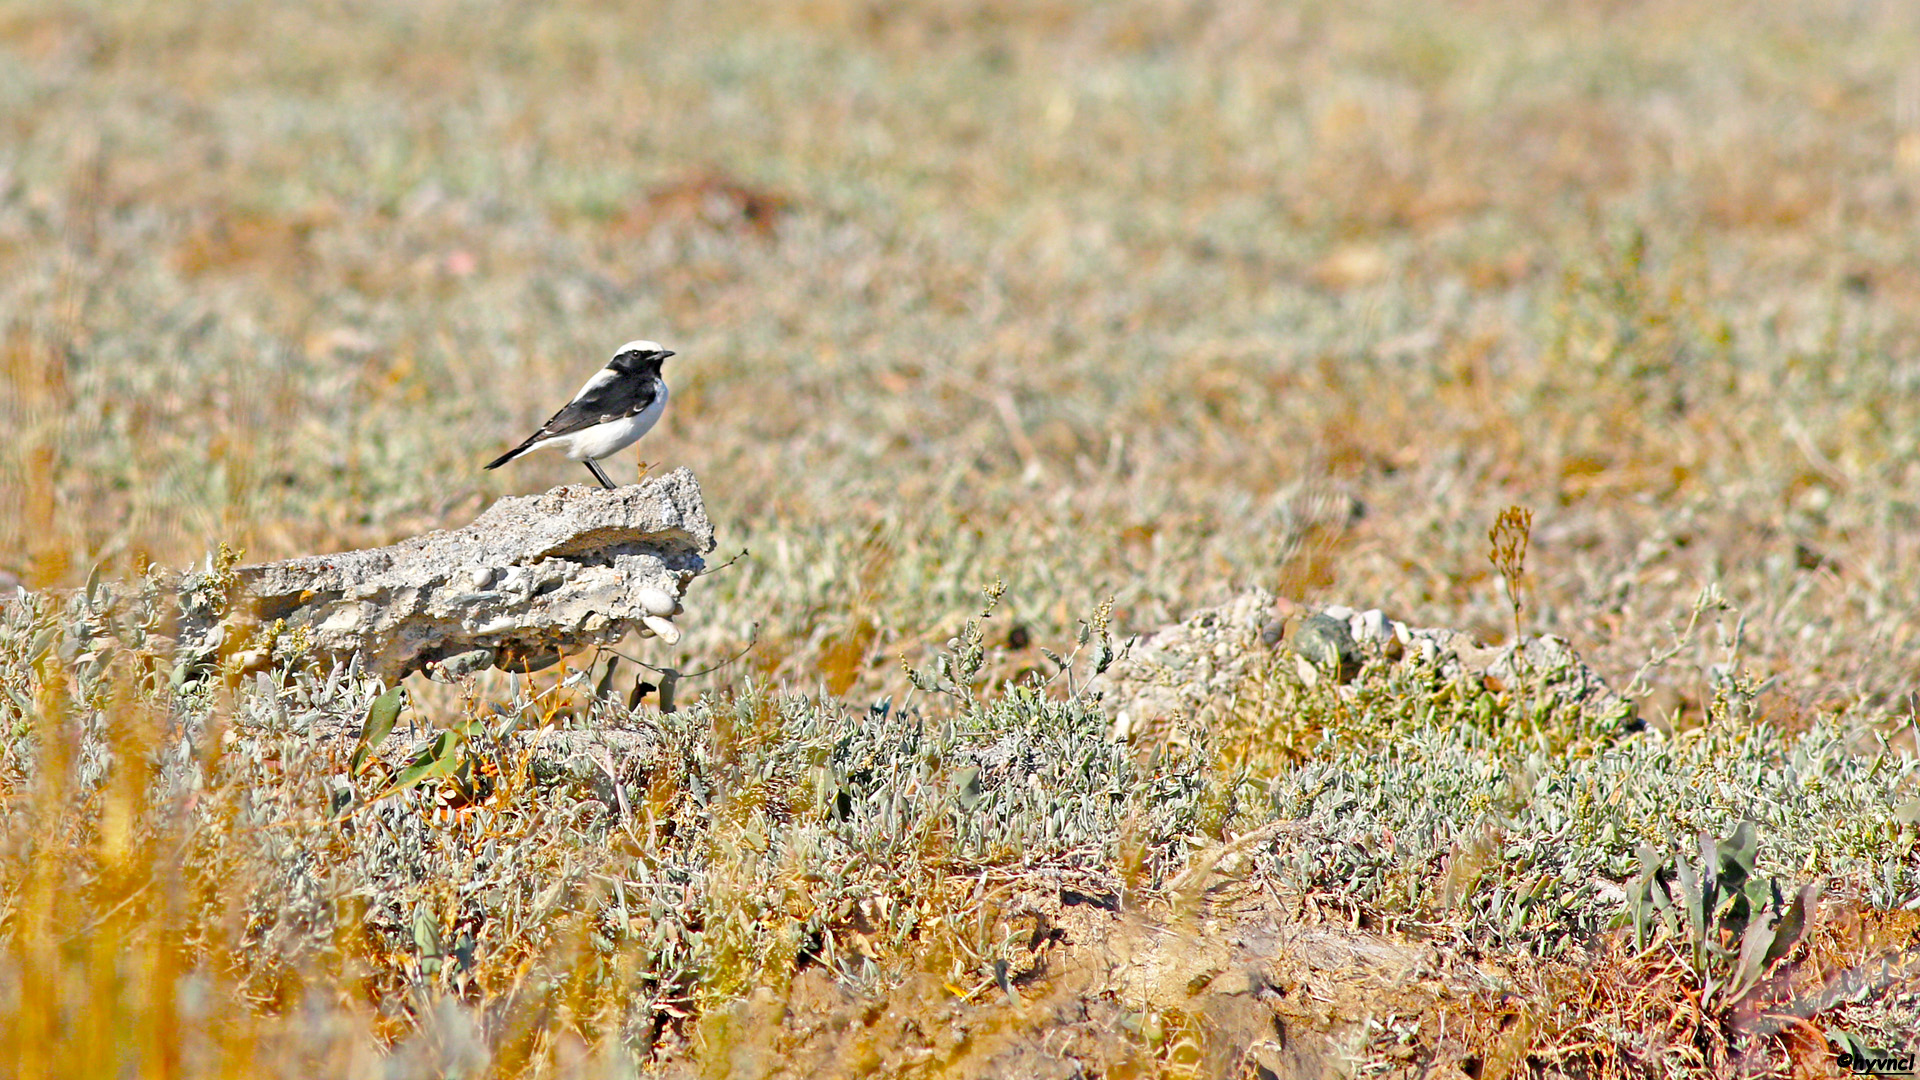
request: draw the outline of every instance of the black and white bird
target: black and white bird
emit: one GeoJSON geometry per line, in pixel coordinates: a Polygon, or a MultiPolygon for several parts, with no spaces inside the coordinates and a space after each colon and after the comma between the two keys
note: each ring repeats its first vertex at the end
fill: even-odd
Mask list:
{"type": "Polygon", "coordinates": [[[530,451],[548,447],[559,448],[569,460],[582,461],[607,490],[615,487],[596,462],[632,445],[657,423],[670,395],[661,374],[662,361],[675,354],[652,341],[638,340],[622,345],[607,366],[587,380],[569,402],[519,446],[484,466],[491,470],[530,451]]]}

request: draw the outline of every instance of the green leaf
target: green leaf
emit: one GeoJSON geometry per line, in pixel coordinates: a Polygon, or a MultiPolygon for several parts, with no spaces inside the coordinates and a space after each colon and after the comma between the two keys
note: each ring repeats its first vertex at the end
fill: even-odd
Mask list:
{"type": "Polygon", "coordinates": [[[1874,1049],[1867,1044],[1862,1036],[1850,1030],[1828,1027],[1825,1032],[1828,1039],[1840,1052],[1849,1054],[1857,1058],[1871,1058],[1877,1056],[1874,1049]]]}
{"type": "Polygon", "coordinates": [[[48,626],[36,634],[27,652],[26,657],[29,663],[37,663],[53,646],[59,635],[58,627],[48,626]]]}
{"type": "Polygon", "coordinates": [[[361,733],[350,760],[350,772],[356,775],[360,773],[370,758],[371,753],[386,739],[395,726],[405,698],[404,686],[395,686],[378,697],[371,705],[361,733]]]}
{"type": "Polygon", "coordinates": [[[1756,831],[1751,821],[1742,821],[1731,836],[1715,845],[1716,918],[1713,925],[1727,930],[1737,938],[1742,937],[1755,912],[1763,909],[1767,893],[1766,885],[1753,877],[1753,869],[1759,852],[1756,831]]]}
{"type": "Polygon", "coordinates": [[[1628,883],[1628,905],[1634,932],[1635,950],[1644,949],[1652,933],[1652,919],[1661,905],[1656,902],[1655,893],[1660,890],[1658,872],[1662,861],[1653,847],[1644,844],[1639,847],[1640,872],[1628,883]]]}
{"type": "Polygon", "coordinates": [[[1809,912],[1816,906],[1818,889],[1815,884],[1808,884],[1798,892],[1775,928],[1775,938],[1766,955],[1766,963],[1770,965],[1787,954],[1802,936],[1806,928],[1809,912]]]}
{"type": "Polygon", "coordinates": [[[1704,907],[1702,884],[1685,857],[1676,857],[1674,862],[1677,881],[1680,887],[1689,940],[1692,944],[1693,964],[1696,971],[1701,971],[1704,963],[1704,945],[1708,914],[1704,907]]]}
{"type": "Polygon", "coordinates": [[[1777,939],[1777,919],[1768,913],[1752,921],[1742,936],[1738,957],[1726,989],[1729,1000],[1738,1000],[1753,988],[1763,976],[1769,964],[1768,957],[1772,952],[1777,939]]]}
{"type": "Polygon", "coordinates": [[[1737,827],[1732,837],[1722,841],[1717,846],[1719,888],[1729,892],[1742,889],[1750,877],[1757,857],[1758,847],[1755,829],[1751,821],[1743,821],[1737,827]]]}
{"type": "Polygon", "coordinates": [[[438,920],[424,904],[416,908],[413,927],[414,942],[419,951],[422,972],[429,974],[437,973],[444,964],[445,950],[439,933],[438,920]]]}
{"type": "Polygon", "coordinates": [[[416,946],[424,955],[439,955],[442,948],[438,927],[438,920],[424,904],[416,908],[413,926],[413,936],[416,946]]]}
{"type": "Polygon", "coordinates": [[[1698,876],[1686,859],[1676,857],[1674,863],[1676,880],[1680,887],[1682,906],[1696,937],[1704,932],[1704,909],[1701,883],[1698,876]]]}
{"type": "Polygon", "coordinates": [[[470,754],[460,755],[458,764],[451,774],[450,779],[463,799],[469,802],[477,801],[479,797],[479,789],[474,782],[474,775],[476,764],[476,758],[470,754]]]}
{"type": "Polygon", "coordinates": [[[401,770],[381,797],[403,791],[429,779],[442,778],[451,775],[459,763],[461,741],[453,731],[443,731],[430,745],[417,754],[407,766],[401,770]]]}
{"type": "Polygon", "coordinates": [[[983,794],[980,782],[980,770],[975,767],[959,770],[954,776],[954,783],[956,791],[955,800],[963,810],[971,810],[981,801],[983,794]]]}

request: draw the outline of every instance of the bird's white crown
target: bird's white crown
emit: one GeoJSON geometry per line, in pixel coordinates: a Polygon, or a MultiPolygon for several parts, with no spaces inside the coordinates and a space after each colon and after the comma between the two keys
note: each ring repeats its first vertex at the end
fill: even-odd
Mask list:
{"type": "Polygon", "coordinates": [[[634,351],[655,352],[664,351],[662,346],[656,342],[649,340],[635,340],[622,345],[613,355],[617,356],[634,351]]]}

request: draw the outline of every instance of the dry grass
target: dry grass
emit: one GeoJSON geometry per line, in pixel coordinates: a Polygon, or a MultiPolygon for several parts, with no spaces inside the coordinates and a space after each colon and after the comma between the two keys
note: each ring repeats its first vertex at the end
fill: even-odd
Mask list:
{"type": "MultiPolygon", "coordinates": [[[[495,496],[585,478],[559,459],[479,471],[623,340],[648,335],[673,347],[674,406],[642,455],[698,472],[725,546],[752,553],[690,595],[687,639],[647,659],[696,669],[759,638],[746,660],[694,688],[723,697],[752,677],[859,703],[908,692],[899,665],[954,635],[988,580],[1010,584],[983,644],[992,687],[1035,667],[1107,596],[1121,631],[1145,630],[1250,582],[1500,638],[1515,624],[1483,538],[1505,506],[1533,512],[1521,628],[1564,635],[1619,685],[1662,649],[1709,583],[1737,613],[1653,671],[1650,710],[1684,728],[1704,724],[1731,651],[1766,685],[1747,718],[1797,733],[1840,713],[1910,753],[1920,536],[1920,273],[1911,228],[1920,193],[1920,15],[1898,2],[1265,5],[1171,1],[579,5],[0,3],[0,568],[38,589],[195,561],[223,540],[259,560],[377,543],[468,519],[495,496]]],[[[293,1050],[298,999],[341,1028],[330,1066],[371,1069],[378,1047],[422,1047],[585,1070],[609,1047],[531,1006],[525,1031],[396,1006],[356,944],[291,997],[283,984],[159,976],[218,969],[249,941],[230,872],[189,862],[176,889],[131,885],[176,833],[133,851],[114,832],[146,791],[135,779],[71,818],[66,790],[8,764],[8,836],[17,860],[5,915],[14,991],[61,1002],[13,1045],[154,1074],[249,1073],[293,1050]],[[222,1032],[199,1057],[170,1038],[195,1016],[222,1032]],[[75,915],[67,876],[96,883],[75,915]]],[[[111,710],[59,704],[62,667],[19,667],[19,722],[109,716],[133,747],[168,711],[133,692],[111,710]]],[[[1216,749],[1277,775],[1318,743],[1320,723],[1292,717],[1284,756],[1251,742],[1216,749]]],[[[440,723],[506,699],[491,682],[466,699],[422,688],[422,711],[440,723]]]]}

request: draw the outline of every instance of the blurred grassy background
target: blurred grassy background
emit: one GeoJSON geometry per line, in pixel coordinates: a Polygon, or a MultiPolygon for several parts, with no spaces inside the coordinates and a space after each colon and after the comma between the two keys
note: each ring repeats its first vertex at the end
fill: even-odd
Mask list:
{"type": "MultiPolygon", "coordinates": [[[[887,1023],[972,1033],[952,1009],[1002,989],[974,960],[1019,939],[984,883],[1030,864],[930,846],[902,855],[894,815],[849,823],[816,758],[838,745],[904,770],[921,763],[862,743],[893,730],[860,700],[906,689],[896,658],[946,639],[1001,577],[988,672],[1016,673],[1110,596],[1120,632],[1147,630],[1248,583],[1501,638],[1512,631],[1486,532],[1510,503],[1534,511],[1524,630],[1562,634],[1621,686],[1711,584],[1735,607],[1657,676],[1656,715],[1696,709],[1736,640],[1752,674],[1780,680],[1752,711],[1738,686],[1701,737],[1552,756],[1549,770],[1452,713],[1273,690],[1256,727],[1214,733],[1221,759],[1262,765],[1184,803],[1155,793],[1091,711],[1069,716],[1074,736],[1117,762],[1113,788],[1169,817],[1166,861],[1275,814],[1333,823],[1326,842],[1395,888],[1447,878],[1440,914],[1465,926],[1565,869],[1594,927],[1615,910],[1595,890],[1634,845],[1770,814],[1769,857],[1837,880],[1822,938],[1839,968],[1912,946],[1911,895],[1911,764],[1872,734],[1910,715],[1920,573],[1920,9],[1891,1],[1267,4],[1244,0],[597,3],[0,3],[0,569],[38,588],[194,561],[224,541],[261,560],[388,542],[468,520],[493,498],[587,478],[552,456],[482,472],[628,338],[666,342],[674,404],[639,456],[696,470],[733,566],[694,585],[675,662],[696,669],[759,636],[743,675],[833,694],[618,718],[665,732],[632,844],[569,823],[580,802],[516,780],[488,813],[441,828],[425,787],[362,813],[351,836],[330,818],[339,763],[287,731],[286,686],[102,682],[113,664],[48,608],[10,628],[6,736],[2,996],[22,1001],[7,1044],[45,1072],[363,1074],[484,1058],[502,1076],[535,1059],[552,1075],[595,1045],[672,1051],[721,1076],[737,1043],[797,1072],[814,1059],[745,1032],[809,949],[870,944],[819,874],[948,921],[903,929],[877,955],[941,977],[886,1005],[887,1023]],[[1483,827],[1531,845],[1561,810],[1608,826],[1573,858],[1511,856],[1450,895],[1483,827]],[[628,933],[622,879],[661,886],[644,923],[658,951],[591,941],[609,901],[582,882],[605,869],[628,933]],[[130,763],[198,722],[204,790],[81,754],[84,733],[130,763]],[[1370,739],[1291,774],[1272,756],[1315,743],[1333,716],[1370,739]],[[1274,798],[1324,773],[1370,803],[1274,798]],[[794,839],[833,834],[868,855],[834,861],[794,839]],[[465,932],[483,988],[445,962],[465,932]],[[1512,819],[1482,819],[1468,792],[1511,803],[1512,819]],[[465,893],[485,862],[507,900],[465,893]],[[376,817],[413,845],[383,856],[376,817]],[[1810,730],[1799,743],[1748,721],[1810,730]]],[[[1564,970],[1565,986],[1460,998],[1487,1031],[1425,1059],[1501,1076],[1560,1012],[1587,1023],[1597,989],[1625,990],[1609,1038],[1701,1012],[1692,974],[1647,975],[1648,952],[1564,970]]],[[[1671,1025],[1608,1059],[1710,1073],[1714,1047],[1671,1025]]],[[[1088,841],[1085,872],[1147,874],[1133,819],[1088,841]]],[[[908,817],[932,830],[981,789],[933,770],[908,817]]],[[[994,733],[1068,723],[1016,691],[969,719],[994,733]]],[[[425,691],[408,723],[501,715],[472,688],[425,691]]],[[[1039,862],[1053,833],[999,811],[974,815],[1039,862]]],[[[351,724],[365,703],[304,672],[287,678],[351,724]]],[[[505,707],[554,722],[553,691],[523,681],[505,707]]],[[[1314,921],[1397,910],[1360,890],[1314,921]]],[[[1085,1034],[1118,1013],[1021,1022],[1085,1034]]],[[[1368,988],[1367,1022],[1400,1006],[1368,988]]]]}
{"type": "Polygon", "coordinates": [[[1,566],[33,585],[76,584],[93,565],[184,564],[225,539],[259,560],[371,544],[466,521],[493,497],[588,479],[558,457],[482,472],[627,338],[667,342],[675,403],[640,455],[699,473],[726,548],[753,554],[691,595],[687,658],[721,656],[763,624],[753,662],[772,675],[859,694],[899,688],[895,656],[946,636],[994,576],[1008,580],[1008,669],[1112,595],[1121,629],[1146,629],[1246,582],[1501,636],[1507,612],[1486,558],[1486,529],[1509,502],[1536,511],[1526,629],[1565,634],[1613,678],[1631,674],[1710,581],[1744,614],[1744,653],[1806,703],[1908,693],[1920,572],[1920,294],[1914,228],[1920,157],[1920,11],[1905,3],[1321,3],[931,0],[915,3],[36,3],[0,3],[1,566]]]}

